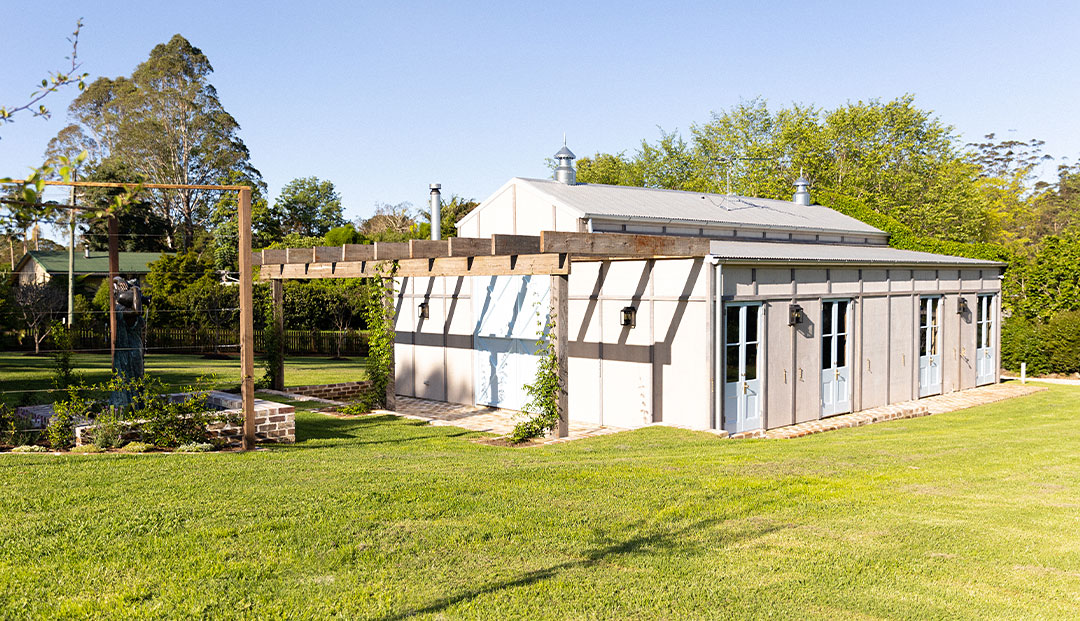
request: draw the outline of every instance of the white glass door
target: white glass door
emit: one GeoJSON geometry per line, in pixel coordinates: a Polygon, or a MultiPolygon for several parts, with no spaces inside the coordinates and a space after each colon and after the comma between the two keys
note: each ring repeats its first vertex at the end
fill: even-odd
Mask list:
{"type": "Polygon", "coordinates": [[[728,305],[726,309],[725,332],[724,395],[723,428],[732,434],[761,428],[760,402],[761,384],[758,361],[760,353],[760,329],[759,322],[761,307],[760,303],[759,304],[728,305]]]}
{"type": "Polygon", "coordinates": [[[994,327],[994,295],[978,295],[976,314],[976,384],[981,385],[994,382],[996,378],[995,359],[995,353],[993,345],[994,327]]]}
{"type": "Polygon", "coordinates": [[[823,417],[850,412],[852,408],[850,394],[850,370],[848,364],[848,349],[849,345],[848,332],[848,313],[850,302],[846,301],[827,301],[823,303],[821,330],[822,340],[822,370],[821,374],[822,388],[821,404],[823,417]]]}
{"type": "Polygon", "coordinates": [[[923,297],[920,301],[920,317],[919,340],[920,353],[919,364],[919,397],[941,394],[941,380],[940,329],[941,297],[923,297]]]}

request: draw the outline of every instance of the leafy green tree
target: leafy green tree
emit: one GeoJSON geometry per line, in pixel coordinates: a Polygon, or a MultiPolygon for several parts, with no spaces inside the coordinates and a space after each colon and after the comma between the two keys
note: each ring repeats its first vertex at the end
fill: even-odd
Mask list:
{"type": "Polygon", "coordinates": [[[144,292],[148,299],[147,308],[147,324],[156,326],[195,327],[203,320],[196,314],[191,312],[191,304],[186,291],[202,279],[217,280],[212,261],[207,257],[190,251],[173,255],[166,254],[149,265],[150,270],[146,277],[146,286],[144,292]]]}
{"type": "MultiPolygon", "coordinates": [[[[473,199],[466,199],[453,194],[450,199],[442,203],[440,212],[441,220],[441,239],[458,236],[457,222],[467,214],[477,207],[479,203],[473,199]]],[[[429,210],[424,210],[422,217],[428,221],[414,224],[409,234],[418,239],[429,239],[431,231],[431,215],[429,210]]]]}
{"type": "Polygon", "coordinates": [[[338,246],[348,244],[357,244],[362,243],[362,236],[352,223],[346,223],[345,225],[333,228],[325,234],[325,245],[330,246],[338,246]]]}
{"type": "Polygon", "coordinates": [[[312,177],[293,179],[283,188],[273,207],[273,217],[282,233],[296,233],[302,236],[322,236],[332,229],[345,224],[340,196],[336,191],[332,182],[312,177]]]}
{"type": "Polygon", "coordinates": [[[709,191],[790,200],[794,180],[803,174],[812,181],[814,191],[827,190],[861,200],[877,211],[892,216],[921,236],[932,235],[956,241],[984,241],[991,237],[993,225],[990,211],[977,189],[981,169],[960,150],[954,130],[927,111],[918,109],[910,95],[885,102],[874,100],[847,104],[833,110],[798,105],[773,111],[760,99],[744,102],[724,112],[714,113],[708,122],[691,126],[688,141],[676,132],[663,132],[656,142],[643,141],[635,154],[598,154],[579,163],[578,180],[588,183],[611,183],[696,191],[709,191]]]}
{"type": "MultiPolygon", "coordinates": [[[[68,109],[74,126],[61,131],[51,148],[69,151],[80,146],[102,158],[116,158],[147,179],[157,183],[211,185],[233,172],[241,172],[252,177],[260,176],[250,165],[248,150],[238,135],[239,125],[220,103],[216,91],[207,79],[213,70],[206,55],[180,35],[176,35],[167,43],[157,45],[129,78],[100,78],[89,85],[68,109]]],[[[191,248],[196,230],[206,225],[214,197],[214,191],[188,189],[146,192],[159,215],[167,220],[178,238],[172,245],[181,249],[191,248]]]]}
{"type": "MultiPolygon", "coordinates": [[[[116,211],[119,235],[119,251],[161,252],[170,250],[169,243],[171,235],[168,221],[155,212],[152,204],[137,194],[135,198],[116,211]]],[[[113,182],[138,183],[143,181],[140,174],[124,163],[113,157],[100,163],[86,180],[98,182],[113,182]]],[[[100,251],[108,249],[108,227],[107,218],[89,218],[85,222],[81,238],[90,249],[100,251]]],[[[87,188],[83,196],[83,204],[88,204],[99,210],[108,210],[125,191],[118,188],[87,188]]]]}

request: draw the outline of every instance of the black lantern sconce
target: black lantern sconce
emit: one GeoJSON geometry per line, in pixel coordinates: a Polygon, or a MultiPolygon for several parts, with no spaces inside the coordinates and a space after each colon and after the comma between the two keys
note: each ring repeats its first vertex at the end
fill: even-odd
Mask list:
{"type": "Polygon", "coordinates": [[[797,304],[789,304],[789,319],[788,326],[794,326],[803,322],[804,320],[804,312],[802,307],[797,304]]]}
{"type": "Polygon", "coordinates": [[[620,325],[631,328],[636,327],[636,308],[632,306],[628,306],[621,309],[620,314],[620,325]]]}
{"type": "Polygon", "coordinates": [[[418,307],[419,311],[419,319],[429,319],[429,305],[426,301],[420,303],[418,307]]]}
{"type": "Polygon", "coordinates": [[[958,298],[957,315],[966,315],[970,312],[967,301],[964,297],[958,298]]]}

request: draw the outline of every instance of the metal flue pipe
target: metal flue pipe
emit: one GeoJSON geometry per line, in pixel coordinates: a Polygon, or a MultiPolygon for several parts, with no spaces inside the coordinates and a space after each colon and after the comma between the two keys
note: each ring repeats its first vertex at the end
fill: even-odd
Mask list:
{"type": "Polygon", "coordinates": [[[431,231],[431,240],[441,240],[441,184],[433,182],[430,186],[431,231]]]}

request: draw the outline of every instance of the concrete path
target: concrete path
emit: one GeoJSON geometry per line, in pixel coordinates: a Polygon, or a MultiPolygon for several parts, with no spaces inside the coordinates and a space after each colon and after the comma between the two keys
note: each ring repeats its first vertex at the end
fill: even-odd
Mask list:
{"type": "Polygon", "coordinates": [[[733,438],[790,439],[833,430],[860,426],[872,423],[945,413],[1048,390],[1044,387],[1010,382],[985,386],[958,392],[889,405],[765,431],[761,430],[732,435],[733,438]]]}
{"type": "MultiPolygon", "coordinates": [[[[1039,382],[1062,385],[1080,386],[1080,379],[1058,378],[1045,378],[1029,377],[1025,380],[1028,382],[1039,382]]],[[[1020,381],[1020,377],[1008,376],[1002,375],[1002,380],[1014,380],[1018,382],[1020,381]]]]}
{"type": "MultiPolygon", "coordinates": [[[[432,401],[398,395],[396,411],[381,411],[377,412],[425,421],[432,425],[447,425],[505,436],[510,434],[522,414],[516,411],[487,407],[432,401]]],[[[571,423],[568,438],[543,438],[532,444],[549,444],[620,432],[623,428],[576,423],[571,423]]]]}

